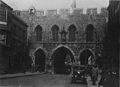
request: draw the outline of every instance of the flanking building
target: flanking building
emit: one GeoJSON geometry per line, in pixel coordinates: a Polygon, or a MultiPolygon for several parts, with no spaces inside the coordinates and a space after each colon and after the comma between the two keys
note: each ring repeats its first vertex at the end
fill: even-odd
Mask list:
{"type": "Polygon", "coordinates": [[[0,1],[0,71],[1,75],[3,73],[8,73],[19,72],[23,71],[23,67],[25,66],[25,62],[24,64],[26,54],[25,53],[26,49],[25,51],[27,44],[27,24],[22,20],[15,15],[13,13],[13,8],[12,8],[2,1],[0,1]]]}
{"type": "Polygon", "coordinates": [[[108,20],[109,18],[108,23],[108,27],[106,32],[106,36],[105,40],[106,40],[105,46],[106,54],[107,61],[110,62],[106,65],[108,65],[108,68],[109,66],[111,70],[114,69],[118,70],[119,68],[119,52],[120,38],[119,39],[120,35],[119,37],[120,27],[120,1],[117,0],[113,1],[115,0],[110,0],[109,3],[108,9],[109,15],[108,20]]]}

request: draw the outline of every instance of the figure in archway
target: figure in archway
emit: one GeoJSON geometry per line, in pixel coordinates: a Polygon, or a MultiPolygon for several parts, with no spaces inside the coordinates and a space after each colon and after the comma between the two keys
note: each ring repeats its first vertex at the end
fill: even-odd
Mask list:
{"type": "Polygon", "coordinates": [[[86,49],[82,51],[80,55],[79,59],[81,62],[81,64],[86,66],[86,75],[91,78],[92,76],[92,66],[94,63],[94,59],[95,61],[94,55],[91,50],[87,49],[86,49]]]}
{"type": "Polygon", "coordinates": [[[94,56],[92,52],[90,50],[86,49],[87,50],[82,51],[80,55],[79,59],[81,63],[81,65],[92,65],[94,61],[92,60],[94,60],[94,56]]]}
{"type": "Polygon", "coordinates": [[[94,60],[93,62],[94,59],[92,57],[94,56],[89,56],[88,59],[88,65],[93,65],[94,60]]]}
{"type": "Polygon", "coordinates": [[[64,47],[61,47],[54,51],[53,55],[52,53],[53,64],[54,70],[54,73],[59,74],[70,74],[71,72],[71,67],[68,65],[74,61],[74,57],[72,53],[68,48],[64,47]]]}
{"type": "Polygon", "coordinates": [[[65,58],[65,63],[66,65],[70,65],[71,63],[71,59],[70,55],[67,54],[65,58]]]}

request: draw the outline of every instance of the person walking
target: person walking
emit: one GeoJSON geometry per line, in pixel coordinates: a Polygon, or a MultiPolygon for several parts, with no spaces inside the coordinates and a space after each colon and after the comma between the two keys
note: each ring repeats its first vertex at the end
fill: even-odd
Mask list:
{"type": "Polygon", "coordinates": [[[98,69],[97,65],[94,65],[92,68],[92,79],[91,77],[92,81],[92,84],[95,85],[96,85],[96,83],[98,76],[99,69],[98,69]]]}

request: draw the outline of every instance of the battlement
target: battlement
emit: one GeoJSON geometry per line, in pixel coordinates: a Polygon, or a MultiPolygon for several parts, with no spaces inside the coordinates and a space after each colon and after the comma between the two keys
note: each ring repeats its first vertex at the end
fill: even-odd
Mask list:
{"type": "MultiPolygon", "coordinates": [[[[27,11],[26,9],[26,11],[27,13],[36,15],[37,16],[49,16],[62,15],[82,15],[80,14],[88,15],[92,15],[103,14],[107,14],[108,13],[107,8],[103,8],[99,9],[95,8],[89,8],[85,9],[81,8],[67,9],[58,9],[44,10],[37,10],[34,8],[35,9],[32,8],[27,11]]],[[[20,13],[24,11],[17,11],[19,10],[15,11],[14,10],[14,14],[18,15],[19,17],[20,15],[20,13]]]]}
{"type": "Polygon", "coordinates": [[[97,8],[88,8],[86,12],[86,13],[90,15],[93,14],[97,14],[98,13],[97,8]]]}

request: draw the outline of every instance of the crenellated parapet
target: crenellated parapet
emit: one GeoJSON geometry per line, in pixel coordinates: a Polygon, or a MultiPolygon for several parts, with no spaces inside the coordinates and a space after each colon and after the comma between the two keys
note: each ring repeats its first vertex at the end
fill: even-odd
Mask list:
{"type": "Polygon", "coordinates": [[[108,14],[107,7],[106,9],[105,7],[100,9],[96,8],[88,8],[86,9],[80,8],[68,9],[70,8],[66,9],[57,9],[43,10],[38,10],[34,8],[30,8],[29,10],[17,11],[19,10],[16,11],[15,9],[14,14],[15,14],[19,16],[21,15],[19,14],[26,13],[24,12],[31,14],[33,14],[39,17],[40,16],[53,16],[60,15],[58,16],[63,15],[101,15],[99,14],[107,15],[108,14]]]}
{"type": "Polygon", "coordinates": [[[86,14],[91,15],[93,14],[94,15],[98,13],[97,8],[88,8],[86,12],[86,14]]]}
{"type": "Polygon", "coordinates": [[[35,31],[36,26],[40,25],[42,29],[43,40],[41,41],[45,42],[49,41],[50,43],[52,40],[52,26],[57,25],[59,29],[58,37],[60,42],[61,40],[61,34],[60,32],[64,29],[67,33],[66,38],[68,42],[69,38],[69,33],[68,35],[69,30],[68,30],[71,25],[74,25],[76,27],[76,31],[75,33],[77,38],[76,39],[77,42],[85,42],[86,32],[85,34],[86,27],[90,24],[92,24],[94,27],[94,32],[97,33],[97,36],[94,35],[94,38],[99,37],[99,39],[104,37],[104,31],[107,21],[106,21],[108,16],[107,15],[107,9],[105,8],[98,9],[96,8],[92,8],[84,9],[80,8],[70,9],[60,9],[42,10],[36,10],[35,8],[31,8],[28,10],[18,11],[14,11],[14,14],[18,15],[22,19],[27,23],[29,27],[28,28],[28,37],[29,37],[34,40],[36,36],[35,31]]]}

